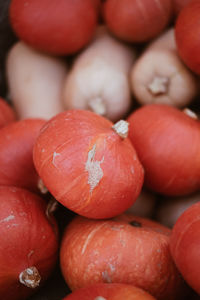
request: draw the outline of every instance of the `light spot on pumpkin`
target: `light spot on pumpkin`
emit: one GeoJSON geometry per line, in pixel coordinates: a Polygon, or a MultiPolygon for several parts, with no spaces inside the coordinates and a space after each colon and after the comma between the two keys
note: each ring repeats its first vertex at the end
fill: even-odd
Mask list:
{"type": "Polygon", "coordinates": [[[102,227],[106,224],[104,223],[102,223],[94,229],[88,234],[87,239],[86,239],[82,248],[81,254],[83,255],[90,241],[93,237],[96,232],[102,227]]]}
{"type": "Polygon", "coordinates": [[[115,266],[110,263],[108,263],[108,265],[112,273],[115,271],[115,266]]]}
{"type": "Polygon", "coordinates": [[[29,258],[33,255],[34,251],[35,250],[30,250],[30,251],[27,256],[29,258]]]}
{"type": "Polygon", "coordinates": [[[13,215],[9,215],[9,216],[0,221],[0,223],[5,222],[9,222],[9,221],[14,219],[16,217],[13,215]]]}
{"type": "Polygon", "coordinates": [[[104,281],[104,282],[108,283],[112,283],[112,281],[107,271],[103,271],[102,273],[102,277],[104,281]]]}
{"type": "Polygon", "coordinates": [[[107,299],[101,296],[97,296],[94,300],[105,300],[107,299]]]}
{"type": "Polygon", "coordinates": [[[55,160],[57,156],[60,156],[60,153],[58,153],[54,152],[53,155],[52,163],[57,169],[56,163],[55,165],[55,160]]]}
{"type": "Polygon", "coordinates": [[[101,160],[102,161],[95,160],[96,147],[96,143],[88,153],[88,156],[87,161],[85,165],[85,169],[88,173],[88,183],[90,186],[90,191],[92,194],[93,189],[98,185],[100,181],[103,176],[103,171],[101,168],[101,162],[102,164],[104,160],[104,156],[101,160]]]}

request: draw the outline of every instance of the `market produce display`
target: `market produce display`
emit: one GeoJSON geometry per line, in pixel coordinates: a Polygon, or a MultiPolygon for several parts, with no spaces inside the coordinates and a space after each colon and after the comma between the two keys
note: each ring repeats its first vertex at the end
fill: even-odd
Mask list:
{"type": "Polygon", "coordinates": [[[5,300],[187,300],[200,300],[200,119],[200,41],[199,37],[200,0],[34,0],[0,0],[0,267],[0,299],[5,300]]]}

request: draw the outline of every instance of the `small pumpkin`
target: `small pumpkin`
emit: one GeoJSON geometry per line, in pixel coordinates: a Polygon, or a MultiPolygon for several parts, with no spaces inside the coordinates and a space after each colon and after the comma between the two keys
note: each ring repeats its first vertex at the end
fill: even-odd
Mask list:
{"type": "Polygon", "coordinates": [[[138,154],[140,160],[145,170],[145,184],[150,188],[156,192],[166,195],[176,196],[181,195],[187,195],[200,189],[200,123],[196,115],[189,110],[180,111],[179,109],[163,104],[152,104],[140,108],[135,111],[129,116],[128,120],[130,124],[129,136],[138,154]]]}
{"type": "Polygon", "coordinates": [[[33,157],[36,169],[44,184],[57,200],[65,206],[75,212],[81,215],[92,218],[108,218],[120,214],[133,204],[140,192],[143,182],[143,168],[138,158],[135,150],[130,141],[127,137],[128,133],[128,122],[121,120],[114,124],[105,118],[90,111],[82,110],[68,110],[57,115],[47,122],[40,133],[36,141],[33,152],[33,157]]]}

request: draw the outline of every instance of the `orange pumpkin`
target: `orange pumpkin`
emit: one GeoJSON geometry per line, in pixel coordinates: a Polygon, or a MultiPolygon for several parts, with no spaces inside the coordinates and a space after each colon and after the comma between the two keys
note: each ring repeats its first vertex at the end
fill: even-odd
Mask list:
{"type": "Polygon", "coordinates": [[[115,125],[110,121],[103,117],[89,111],[79,110],[68,110],[57,115],[47,122],[36,141],[33,155],[35,166],[43,182],[48,189],[58,201],[71,210],[81,215],[92,218],[107,218],[115,216],[123,212],[134,203],[140,193],[143,182],[143,169],[139,161],[135,150],[127,137],[128,131],[128,123],[124,121],[120,121],[115,125]]]}

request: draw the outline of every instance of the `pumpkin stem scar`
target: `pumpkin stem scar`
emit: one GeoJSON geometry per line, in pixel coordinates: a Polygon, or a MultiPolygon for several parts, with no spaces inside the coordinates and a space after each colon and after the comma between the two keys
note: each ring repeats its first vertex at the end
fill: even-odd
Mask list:
{"type": "Polygon", "coordinates": [[[149,84],[147,88],[148,88],[148,89],[153,95],[157,96],[162,95],[167,93],[168,89],[169,79],[165,77],[161,77],[155,76],[157,77],[154,77],[153,81],[149,84]]]}
{"type": "Polygon", "coordinates": [[[121,120],[119,121],[112,126],[112,129],[123,139],[127,138],[128,134],[129,123],[127,121],[121,120]]]}
{"type": "Polygon", "coordinates": [[[100,161],[95,160],[96,147],[96,143],[88,153],[88,156],[87,161],[85,165],[85,169],[88,173],[88,183],[90,186],[90,191],[92,194],[93,189],[97,186],[103,176],[103,171],[101,168],[101,162],[102,164],[104,160],[104,156],[100,161]]]}
{"type": "Polygon", "coordinates": [[[35,287],[39,286],[41,278],[39,273],[36,267],[33,266],[28,268],[27,269],[20,273],[19,278],[20,283],[21,283],[30,288],[37,288],[35,287]]]}

